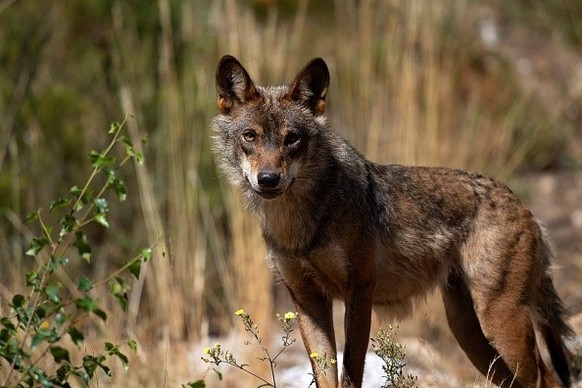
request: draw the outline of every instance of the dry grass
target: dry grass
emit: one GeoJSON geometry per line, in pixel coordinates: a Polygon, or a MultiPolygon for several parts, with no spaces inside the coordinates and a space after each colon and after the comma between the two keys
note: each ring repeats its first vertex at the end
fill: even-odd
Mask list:
{"type": "Polygon", "coordinates": [[[479,54],[479,41],[473,30],[478,16],[465,0],[393,2],[387,1],[363,1],[356,7],[352,2],[338,0],[336,10],[338,24],[348,28],[338,30],[339,38],[335,41],[339,92],[334,101],[339,101],[335,121],[345,128],[348,136],[371,159],[379,162],[444,166],[473,169],[495,175],[501,179],[507,179],[523,161],[532,145],[548,134],[549,122],[539,121],[530,128],[526,137],[519,133],[535,103],[531,97],[516,92],[516,85],[510,82],[508,70],[502,61],[483,52],[479,54]],[[474,52],[466,49],[470,44],[474,52]]]}
{"type": "MultiPolygon", "coordinates": [[[[478,14],[467,0],[362,1],[338,0],[334,1],[334,26],[313,26],[319,19],[309,14],[309,2],[300,0],[292,17],[278,15],[274,7],[264,21],[259,21],[251,10],[236,0],[190,1],[174,6],[167,0],[157,1],[159,33],[155,38],[142,35],[128,8],[119,3],[114,7],[110,57],[113,61],[118,109],[133,116],[128,125],[134,144],[147,135],[146,165],[137,169],[135,192],[139,193],[139,206],[135,208],[134,234],[148,244],[156,244],[155,256],[134,286],[128,316],[112,332],[136,335],[142,349],[135,360],[137,367],[124,375],[124,385],[174,386],[177,376],[188,376],[188,362],[176,354],[184,344],[206,340],[210,334],[224,334],[232,327],[233,311],[240,307],[247,309],[269,337],[274,309],[272,278],[264,260],[265,250],[257,223],[216,172],[210,152],[210,120],[214,113],[214,67],[219,57],[227,53],[237,56],[259,84],[287,82],[312,56],[324,55],[333,74],[329,113],[336,130],[342,133],[371,159],[377,162],[452,166],[481,170],[506,180],[525,159],[533,146],[554,127],[542,119],[525,125],[536,106],[534,99],[520,92],[510,80],[510,71],[502,60],[484,51],[473,31],[478,14]],[[163,362],[164,368],[148,381],[149,364],[163,362]]],[[[0,224],[0,250],[18,264],[26,231],[9,212],[10,230],[0,224]]],[[[429,337],[444,330],[442,311],[429,306],[441,302],[435,297],[418,321],[435,316],[428,330],[425,324],[413,324],[414,334],[429,337]]],[[[0,286],[3,301],[16,287],[11,284],[0,286]]],[[[10,163],[16,184],[21,177],[17,161],[10,163]]],[[[16,266],[10,266],[13,280],[24,270],[16,266]]],[[[15,192],[16,215],[22,212],[15,192]]],[[[19,152],[8,147],[8,156],[19,152]]]]}

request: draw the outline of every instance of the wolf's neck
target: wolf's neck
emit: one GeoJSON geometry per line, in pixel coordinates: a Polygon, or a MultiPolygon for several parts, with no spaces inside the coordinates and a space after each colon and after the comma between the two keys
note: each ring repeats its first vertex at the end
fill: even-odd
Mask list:
{"type": "Polygon", "coordinates": [[[308,204],[288,199],[263,204],[261,217],[263,233],[268,245],[273,245],[277,248],[293,252],[305,249],[313,240],[318,229],[319,223],[321,218],[318,213],[313,211],[308,204]]]}
{"type": "Polygon", "coordinates": [[[313,244],[322,232],[323,224],[328,215],[329,198],[336,189],[338,177],[337,173],[333,171],[320,171],[325,178],[320,181],[298,179],[293,183],[294,187],[290,187],[281,197],[271,201],[263,201],[257,209],[261,220],[264,236],[267,244],[292,252],[303,251],[313,244]]]}

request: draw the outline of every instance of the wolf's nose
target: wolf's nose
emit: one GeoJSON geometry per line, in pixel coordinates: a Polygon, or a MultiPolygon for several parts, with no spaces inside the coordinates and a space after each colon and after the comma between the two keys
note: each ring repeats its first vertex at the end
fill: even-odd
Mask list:
{"type": "Polygon", "coordinates": [[[273,171],[263,171],[258,174],[257,178],[259,186],[264,189],[271,189],[275,188],[278,184],[280,180],[280,176],[277,172],[273,171]]]}

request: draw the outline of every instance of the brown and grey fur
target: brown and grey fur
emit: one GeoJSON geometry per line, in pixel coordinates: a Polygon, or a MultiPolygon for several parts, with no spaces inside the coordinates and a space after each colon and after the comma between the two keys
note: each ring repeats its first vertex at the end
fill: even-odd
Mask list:
{"type": "MultiPolygon", "coordinates": [[[[345,353],[340,387],[361,386],[369,334],[372,307],[392,311],[408,310],[412,299],[425,295],[436,287],[441,289],[450,328],[464,351],[478,369],[500,386],[529,387],[570,386],[568,352],[563,341],[572,332],[564,320],[564,308],[554,288],[549,272],[551,253],[543,231],[530,212],[505,185],[483,175],[453,169],[381,165],[370,162],[328,127],[324,113],[329,77],[327,66],[322,59],[313,59],[289,86],[263,87],[255,85],[242,65],[232,56],[224,56],[218,64],[216,76],[219,114],[214,121],[216,154],[223,171],[234,186],[240,189],[249,207],[259,216],[269,259],[276,273],[287,287],[296,305],[302,337],[308,353],[316,352],[335,359],[336,348],[332,318],[332,299],[339,298],[345,302],[345,353]]],[[[338,379],[335,365],[324,372],[311,360],[318,387],[337,387],[338,379]]]]}

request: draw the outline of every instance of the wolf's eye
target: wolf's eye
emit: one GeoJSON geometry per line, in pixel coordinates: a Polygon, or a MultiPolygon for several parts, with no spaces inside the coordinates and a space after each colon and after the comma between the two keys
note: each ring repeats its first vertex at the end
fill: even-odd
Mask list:
{"type": "Polygon", "coordinates": [[[295,145],[299,143],[301,139],[300,135],[296,133],[288,133],[286,137],[284,142],[286,146],[290,146],[295,145]]]}
{"type": "Polygon", "coordinates": [[[242,134],[243,139],[248,142],[254,142],[256,138],[256,132],[250,129],[246,129],[242,134]]]}

